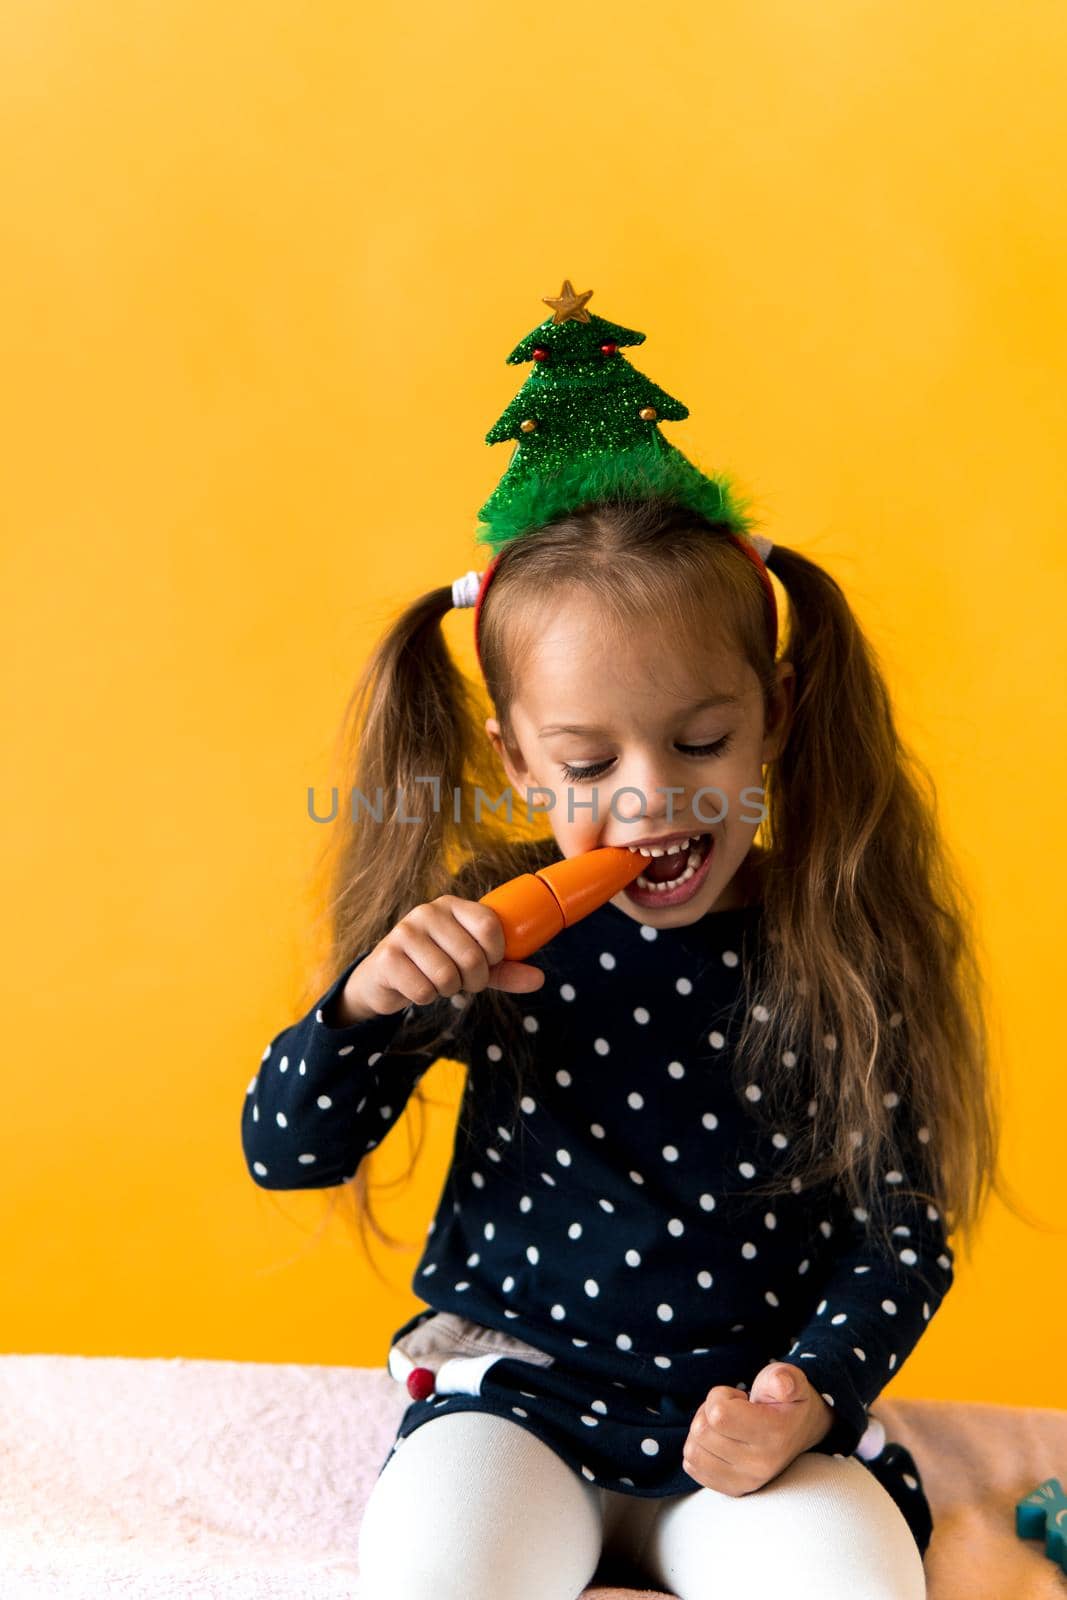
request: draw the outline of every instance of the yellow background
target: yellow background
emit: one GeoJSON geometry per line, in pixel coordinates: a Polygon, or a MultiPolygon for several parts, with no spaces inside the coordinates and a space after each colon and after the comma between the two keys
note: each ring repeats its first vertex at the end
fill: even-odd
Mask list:
{"type": "MultiPolygon", "coordinates": [[[[325,784],[331,736],[367,648],[402,602],[484,561],[473,518],[509,458],[482,438],[525,376],[504,361],[569,275],[598,313],[648,333],[636,364],[692,410],[664,432],[708,470],[726,470],[754,499],[764,532],[823,561],[841,581],[883,657],[903,730],[936,775],[945,826],[978,898],[998,1009],[1008,1175],[1050,1233],[1023,1224],[993,1202],[978,1247],[890,1393],[1036,1404],[1063,1404],[1067,1118],[1063,1037],[1064,541],[1067,14],[1053,3],[635,3],[556,8],[486,4],[78,4],[22,0],[0,20],[3,363],[5,1032],[0,1152],[5,1347],[13,1351],[380,1364],[391,1332],[421,1304],[408,1288],[418,1251],[384,1261],[395,1288],[385,1292],[336,1218],[315,1238],[327,1197],[257,1191],[239,1149],[240,1104],[267,1040],[294,1018],[307,923],[302,890],[319,831],[306,815],[306,787],[325,784]]],[[[419,1175],[381,1214],[418,1244],[445,1174],[462,1069],[441,1061],[423,1081],[436,1106],[419,1175]]],[[[396,1128],[376,1172],[403,1171],[409,1140],[396,1128]]],[[[469,665],[470,612],[448,619],[449,635],[469,665]]]]}

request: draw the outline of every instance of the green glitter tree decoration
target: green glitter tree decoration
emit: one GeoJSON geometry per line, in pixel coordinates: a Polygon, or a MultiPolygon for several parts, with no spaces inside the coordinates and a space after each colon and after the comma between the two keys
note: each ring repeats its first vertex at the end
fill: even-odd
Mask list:
{"type": "Polygon", "coordinates": [[[514,538],[590,501],[651,495],[674,498],[713,521],[745,533],[751,525],[745,505],[724,476],[706,476],[660,433],[658,421],[687,419],[689,408],[653,383],[627,360],[621,349],[642,344],[646,334],[604,320],[584,308],[593,290],[577,294],[566,279],[559,297],[542,297],[554,313],[530,332],[507,357],[508,364],[534,363],[519,393],[485,437],[488,445],[511,439],[517,443],[502,479],[479,511],[477,539],[497,550],[514,538]]]}

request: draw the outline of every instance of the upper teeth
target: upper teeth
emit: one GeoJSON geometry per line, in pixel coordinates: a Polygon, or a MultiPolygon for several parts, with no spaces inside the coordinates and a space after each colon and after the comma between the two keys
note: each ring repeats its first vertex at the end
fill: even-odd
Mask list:
{"type": "Polygon", "coordinates": [[[628,849],[649,857],[655,857],[687,850],[696,842],[696,836],[692,836],[666,847],[650,846],[627,846],[628,849]]]}

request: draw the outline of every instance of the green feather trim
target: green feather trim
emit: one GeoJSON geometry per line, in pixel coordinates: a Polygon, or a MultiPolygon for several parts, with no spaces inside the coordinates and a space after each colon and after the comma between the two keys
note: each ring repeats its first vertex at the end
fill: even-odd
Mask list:
{"type": "Polygon", "coordinates": [[[507,472],[478,513],[477,541],[491,546],[494,552],[514,539],[588,503],[662,497],[684,504],[709,520],[745,533],[753,524],[746,511],[750,501],[738,495],[724,475],[706,476],[655,429],[650,438],[631,448],[567,463],[544,477],[528,472],[519,483],[509,484],[507,472]]]}

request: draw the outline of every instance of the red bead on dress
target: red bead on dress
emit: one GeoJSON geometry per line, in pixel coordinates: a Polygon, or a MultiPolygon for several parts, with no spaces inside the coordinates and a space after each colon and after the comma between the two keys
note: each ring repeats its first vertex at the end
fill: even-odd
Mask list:
{"type": "Polygon", "coordinates": [[[435,1375],[432,1369],[424,1367],[415,1367],[407,1376],[406,1385],[409,1393],[413,1399],[422,1400],[435,1391],[435,1375]]]}

